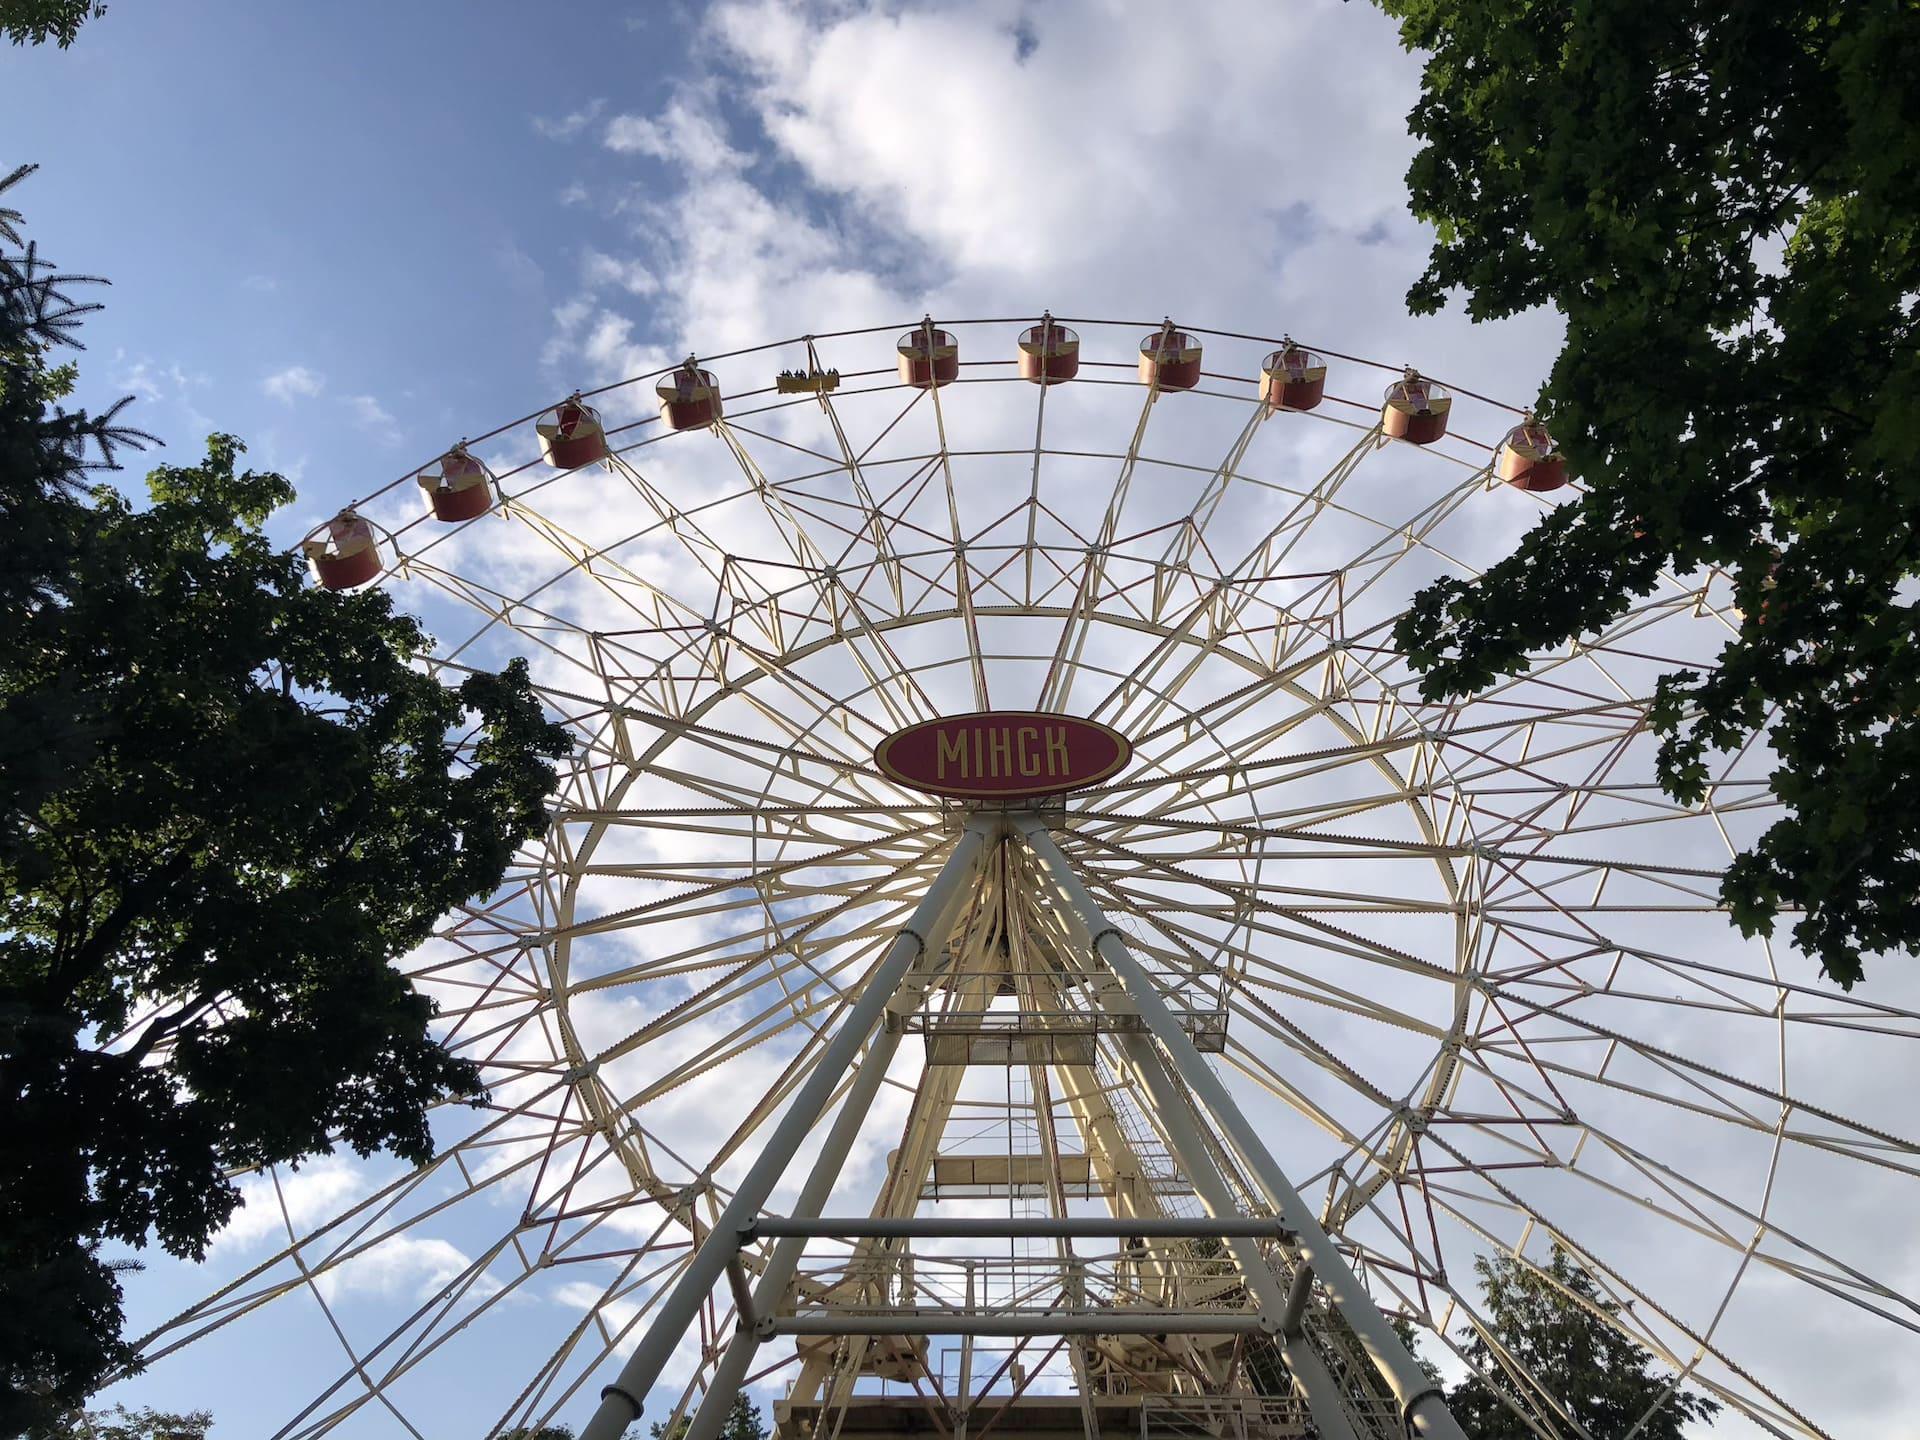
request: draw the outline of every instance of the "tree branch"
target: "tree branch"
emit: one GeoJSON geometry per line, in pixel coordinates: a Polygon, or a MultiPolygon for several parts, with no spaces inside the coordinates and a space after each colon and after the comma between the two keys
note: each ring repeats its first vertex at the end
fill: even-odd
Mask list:
{"type": "Polygon", "coordinates": [[[117,904],[95,931],[50,970],[46,984],[48,997],[63,1007],[83,982],[104,967],[110,952],[136,920],[191,870],[194,853],[192,844],[183,844],[170,859],[142,879],[125,887],[117,904]]]}

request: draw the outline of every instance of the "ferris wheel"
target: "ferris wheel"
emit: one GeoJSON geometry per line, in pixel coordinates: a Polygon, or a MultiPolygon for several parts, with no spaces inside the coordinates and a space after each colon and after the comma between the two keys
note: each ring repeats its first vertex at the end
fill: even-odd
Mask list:
{"type": "Polygon", "coordinates": [[[741,1384],[781,1387],[772,1417],[783,1440],[905,1433],[1386,1437],[1461,1434],[1394,1326],[1457,1374],[1481,1334],[1493,1383],[1540,1436],[1581,1436],[1550,1383],[1498,1344],[1473,1277],[1476,1256],[1505,1255],[1545,1276],[1558,1245],[1594,1277],[1608,1320],[1730,1411],[1718,1433],[1825,1436],[1802,1399],[1816,1378],[1766,1355],[1784,1307],[1875,1345],[1914,1331],[1920,1311],[1821,1195],[1911,1205],[1916,1147],[1849,1076],[1912,1063],[1916,1012],[1816,983],[1804,961],[1735,934],[1716,903],[1718,872],[1778,814],[1761,750],[1725,757],[1701,805],[1678,806],[1653,784],[1647,706],[1658,674],[1711,661],[1738,621],[1724,576],[1671,576],[1612,625],[1467,701],[1427,704],[1390,634],[1414,589],[1490,561],[1571,481],[1534,417],[1419,373],[1274,336],[1046,316],[845,330],[695,359],[560,403],[460,445],[334,519],[306,543],[320,584],[385,584],[440,637],[431,665],[450,676],[526,656],[543,699],[576,735],[543,838],[406,964],[452,1048],[482,1066],[488,1101],[437,1112],[438,1158],[416,1171],[368,1172],[322,1207],[291,1201],[284,1173],[248,1182],[279,1228],[231,1279],[140,1341],[150,1364],[191,1346],[242,1356],[271,1326],[300,1339],[282,1435],[504,1432],[562,1420],[613,1436],[640,1413],[708,1440],[741,1384]]]}

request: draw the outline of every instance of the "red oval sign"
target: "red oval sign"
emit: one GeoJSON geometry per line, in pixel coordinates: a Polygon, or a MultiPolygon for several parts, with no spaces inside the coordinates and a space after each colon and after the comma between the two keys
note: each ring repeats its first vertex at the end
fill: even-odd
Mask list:
{"type": "Polygon", "coordinates": [[[1105,725],[1071,716],[1036,712],[981,712],[926,721],[907,727],[883,739],[874,752],[875,763],[888,777],[916,789],[954,798],[1009,799],[1054,794],[1095,784],[1116,774],[1131,757],[1130,741],[1105,725]]]}

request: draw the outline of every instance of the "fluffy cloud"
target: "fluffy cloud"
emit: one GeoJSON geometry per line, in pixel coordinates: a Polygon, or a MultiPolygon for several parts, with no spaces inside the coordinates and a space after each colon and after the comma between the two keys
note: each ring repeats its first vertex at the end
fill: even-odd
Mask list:
{"type": "Polygon", "coordinates": [[[290,405],[295,399],[319,397],[325,389],[325,377],[307,366],[295,364],[270,374],[261,381],[261,390],[271,398],[290,405]]]}
{"type": "MultiPolygon", "coordinates": [[[[1406,212],[1400,179],[1413,148],[1403,126],[1419,73],[1371,5],[1227,3],[1160,12],[1086,0],[1030,8],[1005,0],[918,6],[739,2],[713,9],[691,79],[659,109],[607,115],[598,103],[534,126],[553,138],[591,137],[633,167],[632,187],[568,185],[560,205],[602,204],[628,235],[576,254],[582,289],[555,310],[544,361],[570,385],[606,383],[767,339],[935,315],[1094,314],[1275,334],[1424,367],[1491,393],[1525,399],[1556,348],[1553,316],[1475,327],[1456,314],[1411,321],[1401,303],[1429,239],[1406,212]]],[[[532,1110],[472,1163],[484,1179],[553,1149],[539,1181],[531,1163],[424,1234],[389,1241],[327,1283],[396,1301],[444,1282],[498,1236],[502,1213],[623,1197],[628,1179],[573,1109],[561,1118],[532,1110]]],[[[490,525],[443,534],[424,559],[535,601],[556,623],[530,626],[540,680],[598,696],[578,642],[637,629],[634,612],[611,587],[588,582],[526,525],[490,525]]],[[[717,587],[620,478],[601,470],[513,480],[510,492],[688,606],[694,631],[717,587]]],[[[1702,1325],[1727,1285],[1730,1251],[1686,1245],[1626,1201],[1609,1210],[1576,1176],[1526,1174],[1510,1181],[1702,1325]]],[[[697,1174],[791,1057],[797,1026],[634,1109],[658,1173],[677,1184],[697,1174]]],[[[763,520],[725,446],[691,433],[637,453],[635,463],[733,558],[777,553],[763,520]]],[[[1776,1296],[1755,1282],[1718,1332],[1822,1417],[1820,1366],[1783,1352],[1780,1308],[1795,1308],[1794,1344],[1838,1355],[1874,1332],[1797,1286],[1776,1296]]],[[[1588,1118],[1750,1202],[1768,1173],[1750,1135],[1671,1118],[1646,1094],[1579,1093],[1588,1118]]],[[[1353,438],[1334,426],[1274,426],[1262,432],[1247,470],[1269,488],[1230,498],[1207,538],[1231,561],[1292,501],[1272,487],[1313,481],[1353,438]]],[[[715,859],[740,847],[638,825],[594,842],[573,919],[622,912],[671,888],[612,869],[715,859]]],[[[1868,1237],[1887,1194],[1850,1166],[1823,1187],[1781,1183],[1773,1203],[1803,1228],[1910,1291],[1913,1248],[1876,1262],[1868,1237]]],[[[600,1080],[626,1100],[764,1013],[773,996],[741,994],[604,1065],[600,1080]]],[[[1382,1043],[1380,1025],[1284,995],[1286,1013],[1383,1090],[1410,1094],[1433,1059],[1423,1042],[1382,1043]]],[[[567,1021],[588,1054],[606,1054],[715,976],[710,969],[573,997],[567,1021]]],[[[749,908],[701,913],[574,945],[574,980],[724,940],[756,922],[749,908]]],[[[531,999],[494,1000],[476,1023],[498,1061],[530,1067],[495,1091],[504,1105],[551,1085],[560,1046],[531,999]]],[[[1663,1009],[1658,995],[1625,1010],[1636,1035],[1743,1074],[1768,1054],[1707,1014],[1663,1009]]],[[[919,1056],[907,1046],[830,1208],[864,1210],[898,1136],[919,1056]]],[[[1373,1124],[1379,1107],[1272,1035],[1241,1025],[1235,1042],[1345,1122],[1373,1124]]],[[[1338,498],[1365,517],[1411,516],[1441,487],[1398,446],[1371,460],[1338,498]]],[[[1233,1081],[1303,1183],[1324,1184],[1343,1147],[1251,1079],[1233,1081]]],[[[1124,444],[1142,392],[1125,384],[1072,387],[1048,403],[1048,426],[1081,427],[1092,451],[1124,444]]],[[[1531,500],[1486,495],[1444,537],[1470,562],[1498,552],[1538,512],[1531,500]]],[[[1032,392],[983,384],[947,392],[948,417],[970,436],[1000,436],[1017,406],[1030,445],[1032,392]]],[[[1383,863],[1346,859],[1337,873],[1290,858],[1288,884],[1443,901],[1434,876],[1374,881],[1383,863]]],[[[939,704],[964,709],[968,683],[950,632],[890,636],[939,704]]],[[[1231,442],[1203,404],[1153,409],[1155,454],[1212,462],[1231,442]]],[[[1144,530],[1187,508],[1204,471],[1144,470],[1127,523],[1144,530]]],[[[960,473],[962,525],[1025,497],[1026,476],[985,461],[960,473]]],[[[1724,958],[1724,925],[1654,915],[1637,935],[1695,958],[1724,958]]],[[[1298,552],[1301,571],[1340,564],[1367,537],[1332,505],[1298,552]]],[[[811,467],[832,444],[798,412],[748,421],[805,450],[754,449],[811,467]]],[[[1366,992],[1352,957],[1276,943],[1274,954],[1300,971],[1366,992]]],[[[1378,998],[1443,1026],[1452,998],[1389,975],[1378,998]]],[[[1433,914],[1339,921],[1417,950],[1436,930],[1433,914]]],[[[1793,1089],[1802,1096],[1848,1068],[1795,1036],[1793,1089]]],[[[654,1228],[660,1211],[637,1204],[575,1247],[590,1252],[654,1228]]],[[[834,693],[859,693],[844,653],[821,656],[803,677],[834,693]]],[[[1125,681],[1139,654],[1089,651],[1087,688],[1125,681]]],[[[1048,477],[1065,504],[1104,504],[1113,470],[1105,461],[1081,488],[1048,477]]],[[[312,1216],[333,1213],[363,1192],[343,1176],[298,1201],[312,1216]]],[[[745,768],[687,744],[674,758],[709,782],[745,768]]],[[[781,722],[738,703],[714,714],[719,727],[760,735],[781,722]]],[[[596,399],[612,421],[651,411],[647,385],[596,399]]],[[[652,779],[622,796],[634,810],[688,801],[652,779]]],[[[1499,1098],[1476,1072],[1453,1097],[1460,1109],[1491,1109],[1499,1098]]],[[[602,1284],[572,1277],[551,1292],[564,1306],[594,1304],[602,1284]]],[[[945,514],[900,529],[923,552],[943,545],[945,514]]],[[[222,1244],[264,1236],[278,1211],[262,1207],[239,1221],[222,1244]]],[[[1345,775],[1290,790],[1290,804],[1331,804],[1345,775]]],[[[771,681],[758,688],[811,726],[810,700],[771,681]]],[[[1448,1262],[1464,1277],[1479,1239],[1452,1226],[1448,1262]]],[[[276,398],[319,395],[321,377],[293,366],[276,398]]],[[[443,994],[451,1009],[489,978],[475,961],[443,994]]],[[[1399,811],[1366,817],[1371,833],[1418,840],[1399,811]]],[[[891,366],[890,336],[834,349],[891,366]]],[[[1623,1058],[1622,1083],[1683,1088],[1623,1058]]],[[[753,371],[739,359],[716,363],[733,397],[753,371]]],[[[488,453],[504,470],[526,458],[523,435],[488,453]]],[[[1864,1432],[1901,1409],[1897,1397],[1858,1417],[1864,1432]]],[[[1872,1118],[1871,1097],[1852,1092],[1830,1102],[1872,1118]]],[[[810,1144],[774,1200],[784,1204],[813,1152],[810,1144]]],[[[606,1308],[616,1326],[634,1313],[631,1295],[606,1308]]],[[[924,404],[893,435],[898,437],[932,421],[924,404]]],[[[722,1185],[740,1177],[739,1153],[717,1168],[722,1185]]],[[[1590,1163],[1624,1188],[1645,1182],[1590,1163]]]]}
{"type": "Polygon", "coordinates": [[[582,257],[582,280],[590,289],[617,288],[634,297],[646,297],[659,292],[659,281],[650,269],[638,260],[618,258],[600,251],[588,249],[582,257]]]}
{"type": "Polygon", "coordinates": [[[531,123],[535,132],[545,138],[557,140],[571,140],[593,123],[606,108],[607,102],[604,98],[595,98],[578,109],[559,117],[535,116],[531,123]]]}
{"type": "MultiPolygon", "coordinates": [[[[1499,394],[1531,395],[1553,351],[1558,321],[1542,314],[1498,327],[1471,327],[1458,315],[1410,321],[1401,300],[1423,259],[1429,235],[1407,214],[1401,177],[1414,150],[1403,121],[1417,88],[1418,62],[1401,52],[1390,24],[1369,6],[1329,4],[1293,6],[1283,25],[1259,5],[1225,4],[1185,12],[1120,11],[1100,0],[1072,0],[1034,13],[998,0],[940,7],[796,6],[747,0],[717,8],[706,31],[705,68],[657,113],[616,113],[600,131],[607,148],[666,164],[680,178],[677,191],[651,184],[616,203],[635,231],[634,253],[607,258],[642,270],[657,289],[624,287],[651,303],[654,347],[635,346],[617,308],[575,325],[552,349],[599,381],[636,373],[627,363],[918,314],[1111,314],[1299,336],[1333,349],[1410,361],[1499,394]]],[[[624,284],[603,259],[588,260],[590,287],[624,284]]]]}
{"type": "Polygon", "coordinates": [[[618,153],[637,154],[670,162],[698,173],[740,168],[748,157],[728,144],[723,127],[705,104],[684,97],[675,100],[658,116],[618,115],[609,122],[602,137],[607,148],[618,153]]]}
{"type": "Polygon", "coordinates": [[[314,1225],[337,1214],[370,1191],[371,1183],[366,1167],[342,1156],[324,1156],[296,1170],[281,1171],[276,1175],[252,1175],[240,1181],[243,1204],[229,1224],[214,1236],[210,1250],[217,1256],[223,1251],[243,1251],[269,1239],[284,1245],[289,1222],[296,1234],[303,1234],[314,1225]]]}
{"type": "Polygon", "coordinates": [[[344,397],[344,402],[355,425],[370,431],[383,432],[390,443],[398,439],[392,432],[397,422],[374,395],[360,394],[344,397]]]}
{"type": "MultiPolygon", "coordinates": [[[[470,1266],[471,1260],[463,1251],[445,1239],[429,1236],[396,1235],[318,1276],[314,1283],[329,1301],[348,1295],[426,1299],[470,1266]]],[[[483,1286],[482,1293],[498,1287],[475,1282],[483,1286]]]]}

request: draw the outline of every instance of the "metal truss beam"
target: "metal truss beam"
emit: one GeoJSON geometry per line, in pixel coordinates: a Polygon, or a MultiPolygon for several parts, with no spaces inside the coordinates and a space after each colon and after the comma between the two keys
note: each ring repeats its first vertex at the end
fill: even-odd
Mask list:
{"type": "MultiPolygon", "coordinates": [[[[1443,1396],[1407,1350],[1283,1172],[1218,1076],[1210,1069],[1116,929],[1095,902],[1041,820],[1021,814],[1013,822],[1063,900],[1068,918],[1097,956],[1109,966],[1186,1085],[1212,1115],[1280,1217],[1295,1234],[1300,1265],[1312,1267],[1398,1400],[1413,1434],[1445,1440],[1468,1440],[1446,1407],[1443,1396]]],[[[1148,1049],[1144,1037],[1133,1037],[1139,1050],[1148,1049]]]]}
{"type": "MultiPolygon", "coordinates": [[[[738,1251],[737,1235],[758,1214],[866,1042],[887,1033],[880,1020],[909,971],[942,938],[936,928],[975,870],[989,832],[999,830],[998,818],[975,816],[957,838],[941,870],[869,978],[867,986],[842,1023],[707,1238],[660,1307],[650,1328],[614,1383],[603,1390],[599,1407],[583,1432],[581,1440],[618,1440],[641,1414],[643,1400],[708,1295],[738,1251]]],[[[842,1115],[865,1115],[883,1077],[884,1066],[864,1065],[843,1102],[842,1115]]]]}

